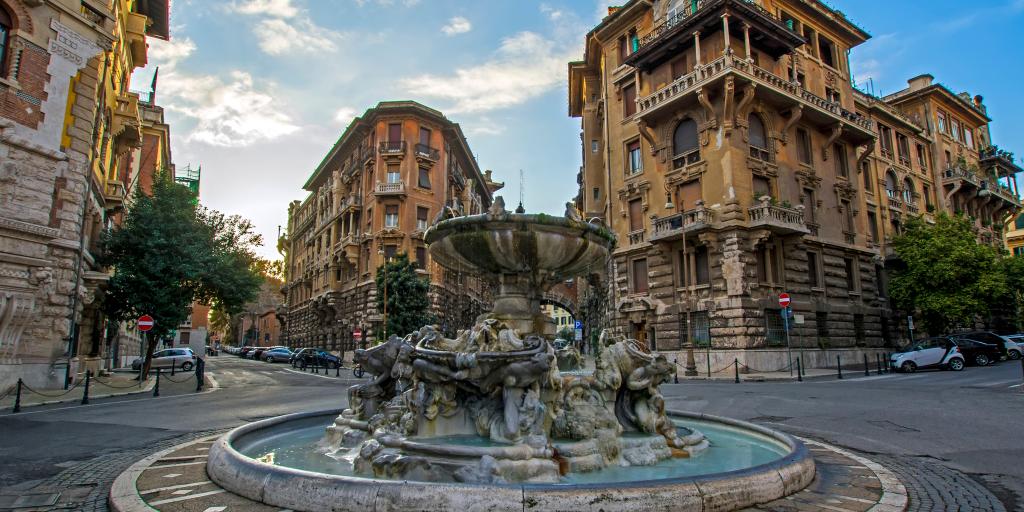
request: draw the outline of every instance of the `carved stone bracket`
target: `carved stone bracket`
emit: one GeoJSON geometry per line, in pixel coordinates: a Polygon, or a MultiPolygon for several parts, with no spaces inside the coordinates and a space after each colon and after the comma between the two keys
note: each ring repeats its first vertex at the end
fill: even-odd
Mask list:
{"type": "Polygon", "coordinates": [[[822,179],[821,177],[817,176],[813,169],[804,168],[803,167],[794,172],[794,176],[796,180],[803,188],[819,189],[822,179]]]}
{"type": "Polygon", "coordinates": [[[743,88],[743,95],[736,109],[735,115],[733,117],[733,122],[738,124],[741,120],[745,120],[749,114],[749,111],[753,103],[755,97],[756,87],[756,83],[750,83],[743,88]]]}
{"type": "Polygon", "coordinates": [[[843,127],[842,123],[837,123],[833,127],[830,135],[823,148],[823,160],[828,161],[830,154],[832,145],[838,140],[842,133],[842,129],[843,127]]]}
{"type": "Polygon", "coordinates": [[[803,112],[803,105],[798,104],[790,110],[790,115],[782,129],[780,134],[779,141],[784,145],[788,143],[788,134],[790,129],[801,119],[803,112]]]}
{"type": "Polygon", "coordinates": [[[869,158],[875,149],[876,142],[873,138],[870,142],[865,145],[865,150],[858,159],[856,163],[856,172],[860,172],[864,162],[869,158]]]}
{"type": "Polygon", "coordinates": [[[834,186],[835,193],[840,200],[844,200],[853,201],[856,196],[856,190],[849,182],[843,181],[839,181],[834,186]]]}

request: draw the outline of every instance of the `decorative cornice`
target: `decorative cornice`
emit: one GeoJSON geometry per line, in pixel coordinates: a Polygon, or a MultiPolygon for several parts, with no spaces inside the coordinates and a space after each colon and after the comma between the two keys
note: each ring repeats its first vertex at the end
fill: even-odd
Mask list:
{"type": "Polygon", "coordinates": [[[59,230],[57,229],[21,221],[0,216],[0,229],[5,229],[25,233],[46,239],[56,239],[59,235],[59,230]]]}

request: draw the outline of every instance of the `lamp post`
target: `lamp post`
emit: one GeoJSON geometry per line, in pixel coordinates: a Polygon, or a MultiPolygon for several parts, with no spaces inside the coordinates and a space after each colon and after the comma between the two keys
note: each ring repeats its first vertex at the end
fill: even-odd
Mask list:
{"type": "MultiPolygon", "coordinates": [[[[680,217],[680,226],[683,235],[682,239],[683,243],[683,283],[685,290],[685,305],[684,303],[686,321],[684,326],[687,340],[686,364],[684,372],[684,376],[697,376],[694,349],[694,340],[691,334],[691,321],[689,280],[689,273],[690,267],[687,247],[685,217],[680,217]]],[[[678,211],[672,200],[672,193],[668,184],[665,185],[666,197],[665,209],[670,212],[674,210],[678,212],[683,212],[683,204],[680,200],[678,211]]]]}
{"type": "Polygon", "coordinates": [[[378,251],[378,255],[384,256],[384,279],[383,302],[383,316],[382,329],[384,336],[384,341],[387,341],[387,289],[388,285],[387,272],[388,259],[385,252],[383,244],[378,251]]]}

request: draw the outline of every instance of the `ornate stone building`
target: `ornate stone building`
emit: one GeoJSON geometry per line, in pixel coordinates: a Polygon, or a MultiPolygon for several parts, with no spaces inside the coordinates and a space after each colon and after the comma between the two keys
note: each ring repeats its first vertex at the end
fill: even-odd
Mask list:
{"type": "Polygon", "coordinates": [[[285,323],[281,338],[290,346],[317,346],[339,351],[354,346],[353,331],[357,329],[372,339],[380,330],[383,312],[376,309],[375,271],[387,258],[404,251],[418,265],[420,274],[430,278],[433,309],[445,331],[468,326],[487,303],[487,285],[467,276],[443,270],[429,261],[423,238],[424,230],[447,208],[456,214],[480,214],[490,206],[493,193],[504,185],[493,181],[490,172],[481,172],[460,128],[438,111],[411,101],[381,102],[352,122],[305,184],[309,198],[290,204],[287,238],[285,305],[278,309],[278,317],[285,323]]]}
{"type": "Polygon", "coordinates": [[[847,52],[871,37],[836,11],[817,0],[657,0],[629,2],[615,9],[586,36],[584,61],[569,63],[569,114],[581,118],[583,153],[576,204],[588,218],[601,217],[620,238],[609,271],[614,327],[663,351],[710,346],[707,357],[715,369],[736,358],[762,371],[784,367],[787,340],[777,296],[784,291],[792,295],[795,318],[789,343],[794,347],[824,349],[806,352],[810,364],[833,363],[836,349],[855,361],[897,334],[885,295],[886,243],[908,216],[929,216],[940,208],[977,212],[979,237],[1020,205],[1013,190],[996,184],[1020,169],[985,167],[978,149],[990,141],[982,103],[930,84],[930,76],[913,79],[909,89],[879,100],[852,87],[847,52]],[[968,168],[973,161],[983,170],[955,183],[937,168],[968,168]],[[981,179],[991,193],[983,200],[960,196],[980,188],[981,179]],[[964,155],[967,165],[943,157],[944,147],[953,155],[964,155]],[[945,128],[939,126],[938,112],[946,112],[945,128]],[[962,192],[970,180],[978,181],[973,190],[962,192]],[[952,112],[960,122],[951,128],[952,112]]]}
{"type": "Polygon", "coordinates": [[[123,173],[127,167],[126,157],[140,138],[137,98],[127,90],[131,71],[146,64],[146,35],[167,38],[168,2],[155,0],[114,0],[105,2],[0,0],[0,389],[21,378],[35,387],[62,385],[65,377],[108,365],[110,334],[121,332],[121,326],[109,326],[100,313],[97,300],[109,275],[94,263],[99,232],[115,222],[125,194],[123,173]]]}

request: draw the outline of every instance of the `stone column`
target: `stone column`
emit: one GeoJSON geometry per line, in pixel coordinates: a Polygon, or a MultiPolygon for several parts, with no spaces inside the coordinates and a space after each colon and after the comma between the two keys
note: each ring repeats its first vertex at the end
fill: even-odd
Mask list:
{"type": "Polygon", "coordinates": [[[750,25],[746,23],[743,24],[745,51],[746,58],[749,60],[752,60],[752,50],[750,44],[750,25]]]}
{"type": "Polygon", "coordinates": [[[700,31],[694,31],[695,55],[695,68],[699,68],[702,64],[701,50],[700,43],[700,31]]]}
{"type": "Polygon", "coordinates": [[[724,43],[723,55],[729,55],[731,47],[731,40],[729,28],[729,15],[730,14],[726,13],[721,15],[723,22],[724,43]]]}

